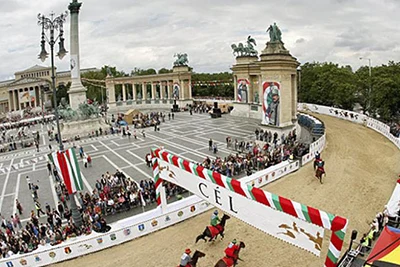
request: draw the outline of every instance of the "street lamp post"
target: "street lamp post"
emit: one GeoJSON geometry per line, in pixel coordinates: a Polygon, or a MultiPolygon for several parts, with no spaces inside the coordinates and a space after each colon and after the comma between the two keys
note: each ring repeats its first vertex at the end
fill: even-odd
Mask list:
{"type": "MultiPolygon", "coordinates": [[[[45,48],[46,42],[50,45],[51,53],[50,52],[51,62],[51,74],[53,94],[53,101],[55,112],[57,131],[60,152],[64,150],[60,128],[58,110],[56,96],[55,70],[54,63],[54,46],[57,40],[59,40],[59,51],[57,54],[60,60],[67,54],[67,52],[64,46],[63,27],[67,16],[67,12],[60,14],[58,17],[54,17],[55,13],[51,13],[49,18],[44,16],[45,15],[38,14],[38,25],[42,27],[41,40],[41,51],[38,58],[44,62],[48,56],[48,54],[45,48]],[[45,30],[49,30],[50,34],[50,38],[46,37],[45,30]],[[60,33],[55,37],[55,31],[60,33]]],[[[76,202],[74,198],[74,194],[70,194],[70,203],[72,215],[75,225],[80,228],[82,224],[82,219],[80,214],[78,210],[76,202]]]]}
{"type": "Polygon", "coordinates": [[[369,87],[368,96],[368,100],[367,107],[368,105],[367,111],[370,108],[371,104],[371,100],[372,84],[372,73],[371,64],[371,60],[370,58],[366,58],[360,57],[360,60],[368,60],[369,64],[369,87]]]}

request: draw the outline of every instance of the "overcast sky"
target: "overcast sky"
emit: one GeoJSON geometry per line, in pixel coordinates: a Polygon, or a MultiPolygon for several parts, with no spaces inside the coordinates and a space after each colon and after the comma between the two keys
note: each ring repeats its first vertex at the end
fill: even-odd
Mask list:
{"type": "MultiPolygon", "coordinates": [[[[369,61],[359,61],[360,57],[372,58],[372,65],[386,64],[389,60],[400,61],[400,32],[397,27],[400,23],[399,13],[400,0],[261,0],[257,1],[229,0],[140,0],[84,0],[80,14],[80,47],[82,68],[99,67],[108,64],[129,73],[134,67],[159,69],[172,67],[174,53],[185,52],[189,54],[189,63],[196,72],[211,72],[228,71],[235,60],[230,47],[232,43],[244,42],[249,34],[256,38],[258,51],[263,50],[269,38],[266,30],[271,23],[276,22],[282,31],[282,37],[286,47],[302,63],[310,61],[331,61],[344,65],[350,65],[355,69],[369,61]]],[[[0,80],[12,78],[15,72],[37,65],[50,65],[50,59],[43,63],[37,59],[40,49],[40,28],[37,24],[37,13],[49,14],[52,10],[58,14],[67,9],[69,2],[65,0],[0,0],[0,80]]],[[[69,70],[69,55],[61,61],[55,59],[59,70],[69,70]]],[[[65,28],[67,51],[70,46],[69,41],[70,25],[68,16],[65,28]]]]}

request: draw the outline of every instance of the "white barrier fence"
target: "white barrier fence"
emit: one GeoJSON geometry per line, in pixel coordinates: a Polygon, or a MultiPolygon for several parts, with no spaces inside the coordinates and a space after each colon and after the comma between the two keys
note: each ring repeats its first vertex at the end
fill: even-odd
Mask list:
{"type": "MultiPolygon", "coordinates": [[[[167,206],[167,212],[163,215],[160,208],[122,220],[112,224],[112,228],[110,232],[102,234],[93,232],[91,235],[77,238],[72,238],[56,246],[41,246],[36,250],[30,253],[17,255],[0,260],[0,264],[7,267],[22,266],[42,266],[74,258],[129,241],[167,227],[202,213],[212,208],[208,203],[195,196],[192,196],[183,200],[171,204],[167,206]]],[[[391,135],[388,126],[374,119],[368,117],[362,114],[329,107],[310,104],[304,104],[300,103],[298,106],[298,111],[308,111],[332,116],[365,125],[370,128],[382,134],[392,141],[400,150],[400,140],[391,135]]],[[[244,178],[244,182],[257,187],[261,187],[286,175],[300,168],[299,161],[290,162],[286,161],[277,165],[244,178]]],[[[310,145],[310,152],[302,158],[302,165],[303,165],[313,160],[315,151],[321,152],[325,146],[326,138],[325,134],[316,141],[310,145]]],[[[391,201],[398,203],[400,200],[400,196],[392,196],[391,201]]]]}
{"type": "Polygon", "coordinates": [[[82,236],[75,238],[71,238],[56,246],[47,245],[41,246],[36,250],[30,253],[17,255],[0,260],[0,265],[9,267],[20,266],[43,266],[74,258],[97,251],[117,245],[170,226],[202,213],[212,208],[208,203],[195,196],[192,196],[167,206],[167,212],[163,215],[160,208],[156,209],[122,220],[112,224],[112,229],[106,233],[98,233],[94,232],[88,236],[82,236]]]}
{"type": "MultiPolygon", "coordinates": [[[[390,127],[387,125],[375,119],[369,117],[365,115],[350,111],[340,109],[317,105],[312,104],[298,103],[298,111],[308,111],[336,117],[338,118],[365,125],[366,127],[370,128],[383,135],[396,145],[400,150],[400,138],[397,138],[390,133],[390,127]]],[[[387,205],[389,212],[393,213],[393,212],[398,206],[400,202],[400,185],[398,182],[387,205]]]]}
{"type": "MultiPolygon", "coordinates": [[[[288,160],[266,169],[253,174],[250,176],[243,178],[241,181],[249,185],[257,187],[261,187],[266,185],[272,182],[277,180],[282,177],[297,170],[301,167],[299,160],[292,161],[288,160]]],[[[326,139],[324,134],[317,140],[311,144],[310,143],[309,153],[303,156],[301,160],[301,165],[305,165],[307,163],[313,160],[316,151],[321,152],[324,148],[326,139]]],[[[321,124],[323,123],[317,119],[313,117],[313,119],[321,124]]]]}

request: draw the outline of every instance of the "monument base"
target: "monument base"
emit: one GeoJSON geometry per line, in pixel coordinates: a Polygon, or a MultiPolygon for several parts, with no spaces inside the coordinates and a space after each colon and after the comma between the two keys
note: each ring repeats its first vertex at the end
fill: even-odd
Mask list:
{"type": "Polygon", "coordinates": [[[296,133],[299,137],[300,131],[301,133],[301,128],[298,124],[297,122],[294,124],[293,124],[285,126],[276,126],[260,124],[258,128],[263,130],[265,133],[265,131],[269,131],[273,133],[271,134],[277,133],[279,138],[284,134],[286,136],[291,132],[296,129],[296,133]]]}
{"type": "Polygon", "coordinates": [[[66,139],[75,138],[76,136],[85,137],[90,133],[91,134],[92,132],[96,133],[101,127],[104,133],[105,130],[109,130],[109,125],[105,123],[104,119],[102,118],[93,118],[95,119],[90,119],[78,121],[65,122],[61,123],[61,135],[63,139],[66,139]]]}
{"type": "Polygon", "coordinates": [[[87,98],[86,97],[86,93],[87,89],[79,82],[75,82],[73,81],[70,88],[68,92],[69,96],[69,102],[70,106],[73,110],[77,110],[79,106],[79,104],[86,102],[87,98]]]}

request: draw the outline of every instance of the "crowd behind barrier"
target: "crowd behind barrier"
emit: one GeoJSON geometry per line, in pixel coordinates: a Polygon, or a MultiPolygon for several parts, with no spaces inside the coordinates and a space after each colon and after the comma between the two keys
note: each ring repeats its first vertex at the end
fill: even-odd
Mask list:
{"type": "MultiPolygon", "coordinates": [[[[72,238],[55,247],[48,245],[40,247],[35,252],[22,255],[15,255],[9,258],[0,260],[0,263],[4,263],[8,266],[17,266],[21,265],[32,266],[41,266],[77,257],[119,244],[172,225],[176,223],[197,215],[212,208],[205,202],[201,200],[196,196],[191,196],[181,201],[172,203],[167,206],[167,212],[161,215],[161,209],[157,209],[138,215],[119,221],[113,224],[111,231],[106,234],[92,233],[91,235],[77,238],[72,238]]],[[[298,111],[309,111],[328,115],[362,124],[379,132],[387,137],[400,148],[400,141],[390,133],[389,127],[385,127],[381,122],[369,118],[364,115],[353,112],[327,107],[308,104],[299,104],[298,111]]],[[[310,145],[310,152],[302,157],[302,165],[312,160],[315,151],[321,151],[325,144],[325,134],[316,141],[310,145]]],[[[253,176],[246,177],[246,182],[256,185],[260,178],[253,176]]],[[[274,166],[276,173],[283,169],[290,170],[283,161],[281,164],[274,166]]],[[[274,171],[272,168],[265,171],[274,171]]],[[[296,161],[294,163],[297,169],[296,161]]]]}
{"type": "MultiPolygon", "coordinates": [[[[400,223],[400,180],[397,176],[394,190],[387,204],[384,208],[382,212],[378,212],[375,218],[373,219],[367,232],[362,235],[357,247],[346,255],[343,261],[344,262],[350,258],[353,259],[358,255],[362,255],[369,252],[373,246],[373,242],[377,239],[386,224],[392,226],[399,227],[400,223]]],[[[397,148],[400,149],[400,138],[398,138],[393,133],[393,128],[375,119],[369,117],[365,115],[350,111],[311,104],[298,103],[298,111],[308,111],[336,117],[342,119],[361,124],[383,135],[396,145],[397,148]]]]}

